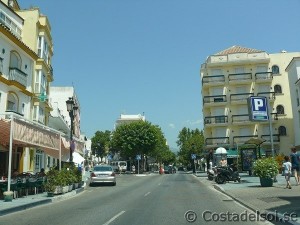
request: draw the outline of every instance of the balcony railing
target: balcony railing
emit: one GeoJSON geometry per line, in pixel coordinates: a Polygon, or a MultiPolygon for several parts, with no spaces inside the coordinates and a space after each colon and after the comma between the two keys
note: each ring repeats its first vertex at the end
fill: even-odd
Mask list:
{"type": "Polygon", "coordinates": [[[0,57],[0,74],[3,74],[3,58],[0,57]]]}
{"type": "Polygon", "coordinates": [[[240,93],[238,94],[231,94],[230,97],[230,101],[237,101],[235,102],[240,101],[246,101],[250,96],[254,96],[254,93],[240,93]]]}
{"type": "Polygon", "coordinates": [[[224,123],[228,123],[228,116],[208,116],[210,117],[205,117],[204,122],[204,124],[217,124],[224,123]]]}
{"type": "MultiPolygon", "coordinates": [[[[280,142],[280,135],[278,134],[273,134],[273,141],[276,142],[280,142]]],[[[261,139],[262,138],[268,142],[271,142],[271,136],[269,135],[261,135],[261,139]]]]}
{"type": "Polygon", "coordinates": [[[239,81],[252,80],[252,73],[238,73],[234,74],[229,74],[228,76],[229,82],[232,81],[239,81]]]}
{"type": "Polygon", "coordinates": [[[203,101],[203,103],[211,103],[215,102],[213,103],[223,102],[227,102],[227,100],[226,95],[216,95],[214,96],[204,96],[203,101]]]}
{"type": "Polygon", "coordinates": [[[271,100],[275,100],[276,97],[275,92],[259,92],[258,91],[257,96],[261,96],[266,97],[271,100]]]}
{"type": "Polygon", "coordinates": [[[26,87],[27,85],[27,74],[26,74],[17,68],[9,68],[9,80],[18,82],[20,84],[26,87]]]}
{"type": "Polygon", "coordinates": [[[205,140],[205,144],[208,145],[220,145],[229,144],[229,137],[216,137],[212,138],[206,138],[205,140]]]}
{"type": "Polygon", "coordinates": [[[221,83],[223,82],[224,84],[225,80],[225,76],[223,75],[214,75],[212,76],[203,76],[202,81],[202,85],[205,84],[215,82],[213,83],[217,82],[221,82],[221,83]]]}
{"type": "Polygon", "coordinates": [[[273,73],[271,72],[257,72],[259,73],[255,73],[255,78],[256,82],[258,80],[272,80],[273,78],[273,73]]]}
{"type": "Polygon", "coordinates": [[[250,114],[242,114],[238,115],[232,115],[232,123],[237,123],[246,122],[250,122],[249,115],[250,114]]]}
{"type": "Polygon", "coordinates": [[[236,143],[244,143],[250,139],[251,138],[256,138],[259,136],[257,135],[247,135],[245,136],[234,136],[233,138],[233,142],[236,143]]]}

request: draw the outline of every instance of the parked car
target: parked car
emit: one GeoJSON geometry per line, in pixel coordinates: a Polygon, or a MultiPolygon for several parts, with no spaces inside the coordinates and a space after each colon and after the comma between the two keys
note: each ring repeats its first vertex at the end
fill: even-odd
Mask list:
{"type": "Polygon", "coordinates": [[[107,183],[111,183],[114,187],[116,184],[116,176],[113,167],[109,165],[98,165],[94,167],[90,174],[90,186],[95,185],[93,184],[107,183]]]}

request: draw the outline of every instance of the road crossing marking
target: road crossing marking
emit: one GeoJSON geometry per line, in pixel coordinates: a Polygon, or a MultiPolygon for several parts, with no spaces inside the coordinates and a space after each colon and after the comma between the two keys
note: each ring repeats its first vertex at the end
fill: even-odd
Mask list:
{"type": "Polygon", "coordinates": [[[151,193],[152,192],[148,192],[144,195],[145,197],[151,193]]]}
{"type": "Polygon", "coordinates": [[[125,213],[125,211],[121,211],[121,212],[117,214],[108,221],[102,225],[108,225],[120,216],[124,213],[125,213]]]}

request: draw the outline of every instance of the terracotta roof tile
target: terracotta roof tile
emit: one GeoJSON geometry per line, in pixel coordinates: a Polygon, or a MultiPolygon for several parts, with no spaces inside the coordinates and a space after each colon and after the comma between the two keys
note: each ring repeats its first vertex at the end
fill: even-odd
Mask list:
{"type": "Polygon", "coordinates": [[[237,53],[256,53],[263,52],[265,51],[254,49],[248,48],[240,46],[233,46],[229,48],[219,52],[213,55],[225,55],[237,53]]]}

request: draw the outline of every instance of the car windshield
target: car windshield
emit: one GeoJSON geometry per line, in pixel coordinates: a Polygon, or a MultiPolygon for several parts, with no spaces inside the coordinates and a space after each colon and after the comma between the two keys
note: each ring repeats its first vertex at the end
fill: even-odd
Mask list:
{"type": "Polygon", "coordinates": [[[121,162],[120,161],[120,166],[125,166],[126,164],[127,163],[121,162]]]}
{"type": "Polygon", "coordinates": [[[94,167],[94,171],[112,171],[112,167],[106,166],[103,166],[99,167],[94,167]]]}

